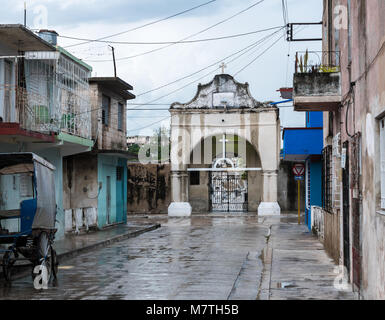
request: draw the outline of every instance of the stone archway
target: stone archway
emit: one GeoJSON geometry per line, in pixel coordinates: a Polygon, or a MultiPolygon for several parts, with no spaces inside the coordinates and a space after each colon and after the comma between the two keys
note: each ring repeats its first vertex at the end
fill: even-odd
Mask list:
{"type": "MultiPolygon", "coordinates": [[[[229,135],[241,137],[245,144],[245,150],[249,144],[259,154],[260,167],[241,168],[252,173],[259,170],[261,178],[261,194],[259,198],[255,192],[248,192],[248,198],[258,202],[258,215],[280,214],[280,209],[277,200],[277,183],[280,147],[280,130],[278,109],[267,104],[261,103],[252,98],[248,89],[248,84],[237,83],[230,75],[218,75],[208,84],[198,86],[198,92],[193,100],[185,104],[175,103],[170,107],[171,119],[171,175],[172,201],[168,211],[170,216],[187,216],[191,214],[192,210],[189,193],[190,178],[188,172],[195,166],[205,164],[199,169],[214,172],[206,166],[212,166],[212,146],[200,145],[207,137],[229,135]]],[[[228,158],[225,154],[222,158],[228,158]]]]}
{"type": "Polygon", "coordinates": [[[189,202],[192,207],[193,212],[257,212],[260,203],[262,198],[263,186],[261,161],[258,153],[251,144],[251,143],[236,135],[227,135],[223,134],[222,136],[210,136],[203,139],[191,149],[190,162],[187,166],[188,178],[188,188],[189,202]]]}

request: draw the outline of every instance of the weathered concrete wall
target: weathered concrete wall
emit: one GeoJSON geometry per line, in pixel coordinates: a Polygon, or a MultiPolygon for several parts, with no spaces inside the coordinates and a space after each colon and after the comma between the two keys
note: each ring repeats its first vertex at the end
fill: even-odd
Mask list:
{"type": "MultiPolygon", "coordinates": [[[[328,1],[324,0],[324,36],[323,47],[323,51],[341,51],[342,97],[352,98],[353,104],[344,103],[338,111],[334,113],[333,120],[334,126],[332,135],[341,134],[341,146],[344,141],[349,141],[348,152],[350,156],[348,164],[350,171],[350,179],[358,182],[350,183],[350,210],[349,215],[351,224],[356,214],[353,210],[358,211],[358,221],[362,222],[359,233],[350,226],[350,265],[354,266],[357,262],[353,261],[352,246],[352,240],[360,236],[361,247],[359,249],[361,256],[356,255],[362,266],[361,275],[361,296],[366,299],[385,299],[385,216],[381,206],[381,168],[380,133],[381,121],[385,114],[385,52],[384,48],[385,36],[385,2],[381,0],[333,0],[329,9],[334,10],[337,5],[341,5],[348,10],[349,20],[351,27],[350,38],[348,28],[335,28],[332,24],[336,16],[328,13],[328,1]],[[352,141],[351,135],[359,132],[362,136],[360,157],[353,158],[352,141]],[[358,166],[356,162],[360,163],[361,169],[353,174],[353,169],[358,166]],[[350,91],[351,83],[355,84],[354,91],[350,91]],[[353,202],[359,201],[359,206],[352,206],[353,202]]],[[[341,213],[340,218],[340,252],[342,247],[342,235],[341,213]]],[[[331,144],[331,139],[327,135],[325,125],[325,145],[331,144]]],[[[342,170],[335,170],[336,179],[340,179],[342,170]]],[[[341,192],[337,188],[333,194],[341,196],[341,192]]],[[[353,267],[349,276],[353,279],[353,267]]],[[[339,207],[342,213],[342,200],[339,207]]],[[[325,118],[329,121],[329,116],[325,114],[325,118]]],[[[344,257],[340,253],[340,261],[344,257]]]]}
{"type": "MultiPolygon", "coordinates": [[[[293,172],[292,171],[293,163],[286,161],[281,161],[279,168],[278,179],[278,202],[281,208],[282,212],[298,211],[298,188],[297,181],[295,181],[293,172]]],[[[301,181],[300,192],[300,206],[301,212],[305,212],[305,181],[301,181]]]]}
{"type": "Polygon", "coordinates": [[[340,259],[340,218],[339,214],[332,214],[324,211],[324,246],[327,253],[332,257],[334,261],[338,264],[340,259]]]}
{"type": "Polygon", "coordinates": [[[126,138],[126,101],[114,93],[100,85],[94,83],[90,85],[91,109],[96,111],[92,113],[92,132],[93,138],[96,142],[95,148],[107,150],[126,150],[127,143],[126,138]],[[110,97],[111,104],[110,102],[109,124],[107,125],[102,124],[102,96],[103,94],[110,97]],[[123,106],[122,123],[122,130],[118,130],[118,105],[120,102],[123,106]]]}
{"type": "Polygon", "coordinates": [[[209,172],[200,172],[200,185],[189,185],[189,201],[192,207],[193,213],[198,213],[207,212],[210,210],[209,205],[209,172]]]}
{"type": "Polygon", "coordinates": [[[170,165],[160,165],[150,164],[146,165],[138,164],[128,164],[127,177],[127,214],[142,213],[167,213],[167,210],[170,203],[170,165]]]}
{"type": "Polygon", "coordinates": [[[73,208],[83,208],[90,207],[97,208],[98,185],[97,174],[97,156],[85,155],[78,155],[64,158],[63,175],[64,206],[65,210],[73,208]]]}
{"type": "Polygon", "coordinates": [[[299,73],[294,75],[294,96],[341,96],[341,79],[339,73],[299,73]]]}

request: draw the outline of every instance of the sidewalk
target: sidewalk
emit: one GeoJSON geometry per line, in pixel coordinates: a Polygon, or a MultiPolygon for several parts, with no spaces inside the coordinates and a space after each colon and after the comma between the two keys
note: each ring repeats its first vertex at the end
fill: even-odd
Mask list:
{"type": "MultiPolygon", "coordinates": [[[[135,237],[139,235],[156,229],[160,227],[160,224],[154,223],[133,223],[129,222],[129,223],[110,227],[102,230],[77,235],[67,234],[65,238],[54,242],[53,246],[57,253],[60,268],[60,263],[79,254],[107,246],[110,244],[130,238],[135,237]]],[[[13,279],[17,279],[25,276],[30,273],[30,264],[23,264],[14,269],[13,279]]],[[[0,270],[0,278],[3,278],[1,268],[0,270]]]]}
{"type": "Polygon", "coordinates": [[[326,253],[322,245],[315,236],[310,233],[305,225],[298,225],[295,221],[294,215],[292,220],[288,217],[281,219],[287,222],[282,222],[280,218],[267,218],[263,223],[270,225],[271,234],[267,238],[267,245],[263,253],[264,267],[260,293],[258,298],[262,300],[348,300],[355,299],[354,293],[349,290],[340,290],[335,287],[334,284],[338,275],[338,268],[333,261],[326,253]]]}

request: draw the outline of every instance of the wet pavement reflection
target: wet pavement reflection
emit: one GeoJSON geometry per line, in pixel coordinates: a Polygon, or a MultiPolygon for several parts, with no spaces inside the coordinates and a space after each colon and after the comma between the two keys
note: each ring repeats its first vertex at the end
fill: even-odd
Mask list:
{"type": "Polygon", "coordinates": [[[266,242],[267,226],[261,224],[257,217],[248,215],[213,216],[203,215],[185,219],[170,219],[166,216],[159,216],[148,218],[129,218],[135,222],[161,222],[162,228],[114,244],[104,248],[91,251],[60,263],[57,286],[50,286],[48,290],[38,291],[34,289],[31,277],[14,280],[10,287],[6,287],[2,281],[0,285],[0,299],[256,299],[263,269],[261,254],[266,242]]]}

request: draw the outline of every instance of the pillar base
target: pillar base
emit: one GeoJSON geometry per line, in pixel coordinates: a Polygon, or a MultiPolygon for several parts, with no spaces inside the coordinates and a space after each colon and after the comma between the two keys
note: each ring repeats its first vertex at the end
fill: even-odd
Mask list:
{"type": "Polygon", "coordinates": [[[281,214],[281,210],[279,204],[276,202],[261,202],[258,208],[258,216],[278,216],[281,214]]]}
{"type": "Polygon", "coordinates": [[[191,205],[187,202],[173,202],[169,205],[168,210],[168,216],[171,217],[187,217],[191,216],[192,210],[192,209],[191,205]]]}

